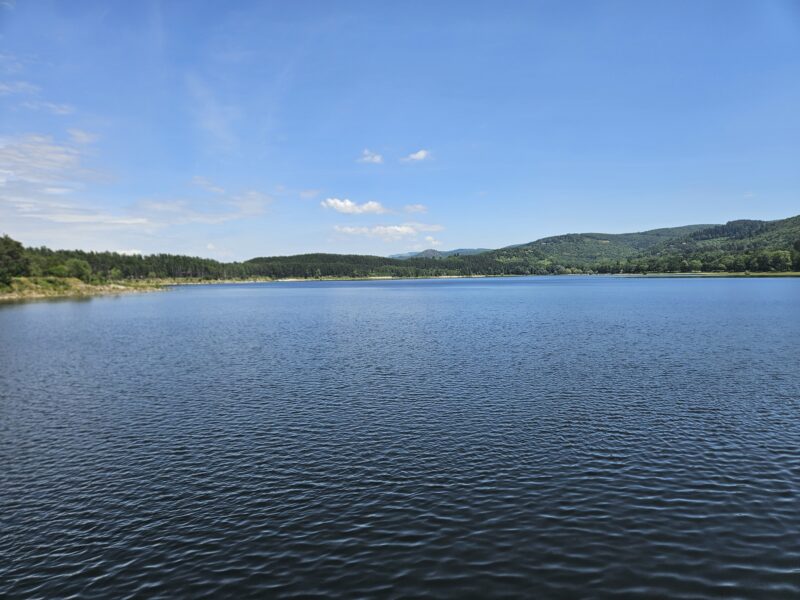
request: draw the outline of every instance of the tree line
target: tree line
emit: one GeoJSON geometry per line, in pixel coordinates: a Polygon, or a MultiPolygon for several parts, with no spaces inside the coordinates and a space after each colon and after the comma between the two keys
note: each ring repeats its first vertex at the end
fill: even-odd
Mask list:
{"type": "Polygon", "coordinates": [[[185,279],[214,280],[260,278],[354,278],[374,276],[413,277],[488,275],[529,275],[587,273],[667,273],[690,272],[773,272],[800,271],[800,238],[788,249],[757,249],[728,250],[692,246],[681,252],[671,247],[658,253],[638,255],[632,258],[613,260],[556,261],[541,250],[528,249],[518,252],[507,250],[493,251],[480,254],[430,258],[420,257],[403,260],[364,255],[312,254],[278,257],[261,257],[242,262],[221,262],[211,259],[170,254],[130,255],[111,252],[91,252],[76,250],[53,250],[45,247],[27,248],[6,235],[0,238],[0,284],[8,284],[13,277],[74,277],[87,282],[145,279],[185,279]]]}

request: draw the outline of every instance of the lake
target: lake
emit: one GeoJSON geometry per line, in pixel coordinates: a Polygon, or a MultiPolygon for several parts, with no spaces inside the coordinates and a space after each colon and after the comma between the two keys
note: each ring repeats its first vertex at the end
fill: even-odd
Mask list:
{"type": "Polygon", "coordinates": [[[580,596],[797,598],[800,594],[800,279],[617,278],[564,276],[497,279],[357,281],[188,286],[161,293],[0,306],[0,597],[420,597],[576,597],[580,596]]]}

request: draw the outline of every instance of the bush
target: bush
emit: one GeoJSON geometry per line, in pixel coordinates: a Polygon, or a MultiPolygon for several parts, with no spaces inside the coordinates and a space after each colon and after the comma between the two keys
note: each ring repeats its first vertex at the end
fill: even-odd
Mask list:
{"type": "Polygon", "coordinates": [[[89,281],[93,270],[87,261],[73,258],[67,260],[64,264],[67,276],[77,278],[85,282],[89,281]]]}

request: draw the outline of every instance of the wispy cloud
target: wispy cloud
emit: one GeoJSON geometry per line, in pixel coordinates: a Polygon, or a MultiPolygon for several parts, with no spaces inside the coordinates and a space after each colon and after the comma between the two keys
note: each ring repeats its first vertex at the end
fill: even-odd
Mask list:
{"type": "Polygon", "coordinates": [[[81,166],[81,153],[77,148],[56,142],[50,136],[29,135],[0,139],[0,209],[4,222],[22,218],[62,224],[102,224],[113,227],[146,224],[146,219],[140,216],[116,214],[69,198],[71,194],[84,188],[85,181],[91,180],[94,174],[81,166]]]}
{"type": "Polygon", "coordinates": [[[73,142],[77,144],[84,145],[92,144],[98,140],[100,136],[80,129],[72,128],[67,130],[73,142]]]}
{"type": "Polygon", "coordinates": [[[202,224],[213,225],[262,215],[272,200],[270,196],[254,190],[250,190],[234,195],[229,195],[209,201],[195,198],[159,199],[143,199],[134,204],[130,212],[143,218],[155,228],[173,225],[202,224]]]}
{"type": "Polygon", "coordinates": [[[344,214],[381,214],[387,211],[380,202],[374,201],[370,201],[360,204],[358,204],[348,199],[328,198],[319,204],[326,209],[331,209],[344,214]]]}
{"type": "Polygon", "coordinates": [[[267,206],[271,204],[273,200],[271,196],[256,190],[248,190],[241,193],[229,197],[228,202],[230,205],[237,209],[237,218],[242,218],[254,216],[264,213],[267,206]]]}
{"type": "MultiPolygon", "coordinates": [[[[17,107],[38,111],[42,111],[61,116],[75,113],[75,108],[69,104],[52,102],[41,98],[41,87],[30,82],[21,80],[13,81],[0,81],[0,97],[9,96],[21,96],[26,99],[19,103],[17,107]]],[[[0,67],[8,73],[22,71],[22,63],[12,56],[4,54],[0,56],[0,67]]]]}
{"type": "Polygon", "coordinates": [[[38,86],[25,81],[13,81],[9,82],[0,82],[0,96],[5,96],[19,94],[29,95],[38,93],[40,89],[38,86]]]}
{"type": "Polygon", "coordinates": [[[0,177],[0,185],[7,185],[8,181],[39,184],[60,182],[68,178],[75,170],[79,166],[80,154],[75,148],[54,142],[50,136],[26,135],[10,138],[0,138],[0,177]]]}
{"type": "Polygon", "coordinates": [[[313,199],[320,195],[320,190],[316,189],[304,189],[306,190],[301,190],[297,193],[301,199],[313,199]]]}
{"type": "Polygon", "coordinates": [[[23,61],[15,55],[7,53],[0,53],[0,71],[10,74],[17,73],[23,70],[23,61]]]}
{"type": "Polygon", "coordinates": [[[379,164],[383,163],[383,156],[377,153],[373,152],[368,149],[363,149],[361,157],[357,158],[357,162],[366,163],[379,164]]]}
{"type": "Polygon", "coordinates": [[[217,185],[216,185],[207,178],[203,176],[194,176],[191,180],[191,184],[195,186],[199,187],[207,191],[217,194],[225,194],[225,189],[217,185]]]}
{"type": "Polygon", "coordinates": [[[97,180],[97,173],[83,167],[81,161],[83,157],[81,145],[60,143],[47,136],[30,135],[0,139],[0,222],[7,226],[13,225],[17,230],[39,232],[43,226],[31,225],[36,222],[57,224],[62,228],[58,233],[59,239],[68,239],[77,246],[87,234],[95,237],[103,232],[123,232],[134,237],[154,233],[168,227],[195,223],[212,225],[262,215],[272,201],[272,197],[256,190],[246,190],[236,194],[216,193],[211,197],[161,198],[142,199],[129,205],[112,208],[105,204],[94,203],[84,197],[88,185],[97,180]]]}
{"type": "Polygon", "coordinates": [[[407,162],[418,162],[428,160],[432,157],[430,151],[425,149],[420,150],[416,151],[401,159],[402,161],[407,162]]]}
{"type": "Polygon", "coordinates": [[[422,204],[409,204],[404,206],[404,211],[408,213],[427,213],[427,207],[422,204]]]}
{"type": "Polygon", "coordinates": [[[343,234],[355,236],[362,236],[374,238],[379,238],[387,242],[392,242],[409,239],[414,239],[422,233],[440,231],[444,228],[440,225],[417,223],[412,222],[393,225],[379,225],[370,227],[360,226],[334,226],[335,231],[343,234]]]}
{"type": "Polygon", "coordinates": [[[75,108],[71,105],[62,103],[57,103],[41,100],[31,100],[20,103],[20,106],[27,109],[31,110],[47,112],[54,115],[62,116],[69,115],[75,112],[75,108]]]}

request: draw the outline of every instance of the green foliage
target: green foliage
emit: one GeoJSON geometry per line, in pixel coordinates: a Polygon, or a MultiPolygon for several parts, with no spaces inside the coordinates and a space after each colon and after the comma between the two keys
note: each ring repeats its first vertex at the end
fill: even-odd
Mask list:
{"type": "Polygon", "coordinates": [[[26,275],[29,271],[29,260],[21,243],[12,239],[9,236],[5,235],[0,238],[0,284],[8,285],[13,277],[26,275]]]}
{"type": "Polygon", "coordinates": [[[492,253],[505,261],[529,263],[545,259],[554,264],[587,266],[603,262],[612,262],[634,257],[668,241],[676,240],[709,227],[708,225],[693,225],[681,227],[658,229],[644,232],[623,234],[605,234],[599,233],[569,234],[545,238],[526,244],[500,249],[492,253]]]}
{"type": "Polygon", "coordinates": [[[91,279],[92,269],[91,265],[85,260],[70,258],[64,264],[65,269],[69,277],[74,277],[83,281],[87,282],[91,279]]]}

